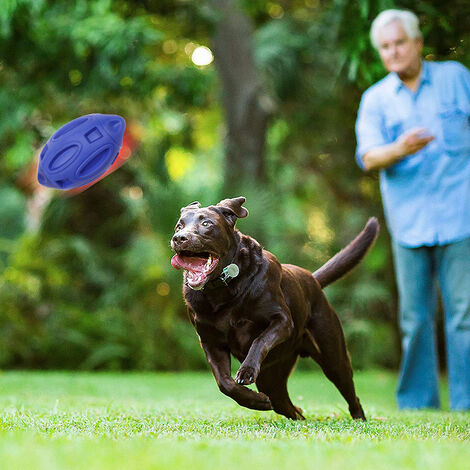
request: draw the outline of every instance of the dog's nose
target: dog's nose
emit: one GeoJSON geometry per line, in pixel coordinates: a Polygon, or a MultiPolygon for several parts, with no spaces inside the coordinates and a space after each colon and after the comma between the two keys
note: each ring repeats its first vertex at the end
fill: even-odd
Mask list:
{"type": "Polygon", "coordinates": [[[183,234],[175,234],[172,239],[173,242],[177,244],[179,244],[188,240],[188,238],[183,234]]]}

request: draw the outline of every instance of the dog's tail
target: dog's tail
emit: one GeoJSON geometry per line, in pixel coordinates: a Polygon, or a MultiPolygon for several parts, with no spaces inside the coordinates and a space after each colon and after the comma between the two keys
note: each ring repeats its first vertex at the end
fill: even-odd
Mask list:
{"type": "Polygon", "coordinates": [[[378,220],[374,217],[371,217],[364,228],[355,239],[323,265],[323,266],[313,273],[313,277],[317,280],[322,288],[323,288],[335,281],[352,269],[355,265],[359,263],[375,240],[378,234],[379,228],[378,220]]]}

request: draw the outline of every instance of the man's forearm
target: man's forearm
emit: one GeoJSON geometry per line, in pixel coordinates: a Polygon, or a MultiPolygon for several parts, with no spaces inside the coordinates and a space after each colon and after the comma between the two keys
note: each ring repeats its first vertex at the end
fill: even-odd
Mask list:
{"type": "Polygon", "coordinates": [[[399,161],[406,155],[403,151],[402,146],[397,142],[393,142],[393,143],[373,148],[364,154],[362,158],[366,171],[374,170],[378,170],[389,167],[399,161]]]}

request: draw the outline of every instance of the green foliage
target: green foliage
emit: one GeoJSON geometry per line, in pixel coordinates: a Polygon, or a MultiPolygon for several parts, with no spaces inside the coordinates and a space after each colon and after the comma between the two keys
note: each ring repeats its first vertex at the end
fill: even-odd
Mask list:
{"type": "Polygon", "coordinates": [[[210,46],[218,15],[211,2],[105,0],[55,1],[3,0],[0,10],[0,279],[0,367],[101,369],[174,369],[206,367],[195,334],[188,323],[181,295],[181,274],[171,268],[169,242],[180,208],[195,200],[208,205],[226,197],[246,195],[250,217],[239,222],[239,229],[257,238],[281,260],[315,270],[359,233],[369,216],[379,216],[383,231],[373,250],[352,275],[328,288],[328,297],[342,318],[355,367],[397,366],[396,300],[389,243],[383,221],[377,177],[361,173],[354,160],[354,120],[362,91],[385,73],[368,39],[370,23],[379,10],[395,6],[413,9],[420,15],[428,58],[470,61],[465,20],[468,2],[370,0],[362,2],[349,0],[276,2],[244,1],[239,3],[255,25],[254,54],[262,81],[276,106],[266,134],[266,180],[258,185],[240,183],[235,194],[224,193],[224,125],[216,67],[195,67],[189,58],[196,45],[210,46]],[[55,129],[77,116],[94,112],[123,114],[139,143],[127,165],[80,195],[68,198],[54,192],[37,232],[28,231],[30,190],[21,183],[36,154],[55,129]]]}
{"type": "Polygon", "coordinates": [[[156,240],[133,241],[122,262],[112,258],[120,254],[110,252],[99,255],[88,241],[78,236],[64,236],[43,241],[37,237],[25,237],[20,241],[0,279],[0,330],[2,337],[0,353],[0,367],[15,366],[35,368],[132,369],[176,369],[205,366],[192,328],[185,319],[173,316],[169,295],[179,292],[179,279],[167,274],[151,261],[144,272],[136,273],[136,261],[145,259],[144,248],[148,255],[161,250],[153,248],[156,240]],[[124,267],[122,271],[116,269],[116,265],[124,267]],[[135,255],[129,264],[129,255],[135,255]]]}
{"type": "Polygon", "coordinates": [[[0,239],[14,239],[22,233],[25,227],[25,217],[24,217],[26,206],[24,197],[17,189],[7,186],[0,186],[0,201],[3,201],[0,205],[0,219],[2,222],[0,225],[0,239]]]}

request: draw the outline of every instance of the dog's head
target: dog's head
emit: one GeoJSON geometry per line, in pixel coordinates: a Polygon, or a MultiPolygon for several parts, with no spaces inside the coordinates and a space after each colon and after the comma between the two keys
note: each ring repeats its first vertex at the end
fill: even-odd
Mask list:
{"type": "Polygon", "coordinates": [[[218,276],[223,268],[222,263],[231,261],[226,259],[234,242],[235,225],[238,218],[248,217],[248,210],[242,206],[245,201],[244,197],[230,199],[225,199],[214,206],[202,207],[200,203],[196,201],[181,209],[181,215],[175,227],[175,232],[171,241],[171,247],[176,252],[171,261],[174,268],[185,270],[185,281],[193,289],[197,290],[202,289],[209,280],[218,276]]]}

